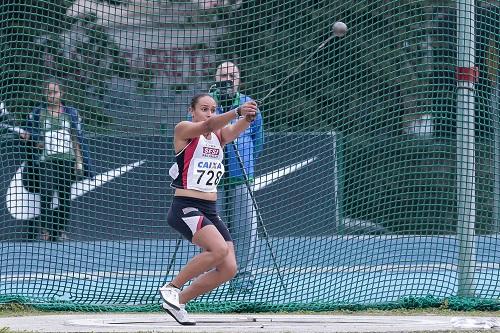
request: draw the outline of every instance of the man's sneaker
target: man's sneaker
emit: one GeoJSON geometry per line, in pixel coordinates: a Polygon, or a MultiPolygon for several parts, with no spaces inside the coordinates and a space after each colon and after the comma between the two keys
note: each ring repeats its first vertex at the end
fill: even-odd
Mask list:
{"type": "Polygon", "coordinates": [[[196,321],[190,319],[188,314],[186,310],[185,309],[185,305],[183,304],[179,304],[179,309],[177,310],[170,306],[166,303],[162,303],[162,308],[176,320],[179,324],[184,325],[196,325],[196,321]]]}
{"type": "Polygon", "coordinates": [[[166,303],[172,307],[177,310],[181,310],[180,309],[179,297],[180,289],[171,286],[167,284],[160,288],[159,287],[159,292],[161,297],[165,303],[166,303]]]}

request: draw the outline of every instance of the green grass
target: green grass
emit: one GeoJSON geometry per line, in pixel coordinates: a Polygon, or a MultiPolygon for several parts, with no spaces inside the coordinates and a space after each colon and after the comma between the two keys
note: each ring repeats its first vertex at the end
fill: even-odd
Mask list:
{"type": "MultiPolygon", "coordinates": [[[[28,316],[47,313],[48,312],[43,312],[39,310],[37,310],[29,306],[17,303],[7,303],[9,304],[4,304],[0,305],[0,317],[24,316],[28,316]]],[[[0,333],[4,333],[5,332],[0,329],[0,333]]]]}
{"type": "MultiPolygon", "coordinates": [[[[457,311],[444,308],[402,309],[383,310],[373,309],[359,311],[345,310],[319,312],[307,311],[285,312],[274,313],[268,312],[257,313],[260,315],[272,314],[277,315],[283,314],[292,315],[301,315],[299,314],[308,315],[318,314],[329,315],[349,315],[358,316],[365,315],[382,316],[386,315],[413,316],[411,315],[420,316],[424,315],[443,316],[471,316],[494,317],[500,317],[500,311],[457,311]]],[[[0,305],[0,317],[23,316],[44,315],[58,313],[63,313],[67,314],[72,313],[81,313],[83,312],[69,311],[45,311],[34,308],[28,305],[27,305],[14,302],[0,305]]]]}

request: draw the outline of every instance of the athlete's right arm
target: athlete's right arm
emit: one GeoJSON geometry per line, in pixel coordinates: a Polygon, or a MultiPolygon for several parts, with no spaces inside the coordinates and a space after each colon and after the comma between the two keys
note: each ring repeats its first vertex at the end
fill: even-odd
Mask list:
{"type": "Polygon", "coordinates": [[[25,132],[20,134],[21,139],[26,140],[26,141],[30,140],[34,141],[36,147],[37,147],[43,150],[44,146],[43,142],[39,142],[38,140],[40,139],[39,134],[39,109],[35,107],[29,115],[27,127],[25,131],[25,132]]]}
{"type": "Polygon", "coordinates": [[[30,133],[27,131],[23,131],[25,132],[21,132],[19,135],[21,139],[26,140],[26,141],[30,139],[30,133]]]}
{"type": "Polygon", "coordinates": [[[21,139],[26,140],[26,141],[30,140],[32,136],[31,133],[33,131],[34,121],[34,109],[29,115],[27,125],[25,129],[25,132],[20,134],[21,139]]]}
{"type": "Polygon", "coordinates": [[[176,125],[174,132],[175,138],[179,140],[187,140],[199,137],[201,135],[207,133],[214,132],[224,127],[232,120],[239,116],[236,109],[231,111],[224,113],[220,115],[214,115],[205,121],[199,122],[182,121],[176,125]]]}

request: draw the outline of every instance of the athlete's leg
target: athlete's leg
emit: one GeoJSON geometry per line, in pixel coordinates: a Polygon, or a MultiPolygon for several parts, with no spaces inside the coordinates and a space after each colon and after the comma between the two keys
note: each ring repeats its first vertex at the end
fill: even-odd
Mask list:
{"type": "Polygon", "coordinates": [[[56,218],[53,224],[54,228],[52,236],[53,240],[59,240],[64,238],[64,233],[69,220],[71,205],[71,186],[74,180],[76,179],[74,171],[74,163],[71,161],[61,161],[58,165],[58,180],[57,186],[59,202],[59,207],[53,212],[56,218]]]}
{"type": "Polygon", "coordinates": [[[229,214],[230,216],[229,207],[229,185],[220,185],[218,191],[216,205],[216,209],[221,219],[227,223],[229,223],[229,214]]]}
{"type": "Polygon", "coordinates": [[[234,261],[234,252],[232,244],[232,240],[228,230],[217,214],[215,207],[208,206],[204,208],[205,203],[183,198],[174,198],[171,208],[167,216],[167,221],[169,225],[179,232],[187,239],[201,248],[204,251],[191,259],[188,263],[171,282],[161,287],[159,291],[162,298],[171,308],[181,312],[183,302],[197,296],[206,291],[206,284],[203,283],[189,292],[187,297],[180,299],[180,290],[186,282],[207,272],[212,269],[219,267],[218,270],[222,272],[223,279],[218,273],[214,283],[217,285],[232,277],[236,269],[236,265],[234,261]],[[230,252],[233,259],[220,266],[225,260],[230,252]],[[231,247],[227,244],[231,241],[231,247]],[[229,264],[231,263],[234,269],[229,264]]]}
{"type": "Polygon", "coordinates": [[[39,184],[40,188],[39,190],[40,194],[40,208],[41,236],[42,240],[51,240],[51,232],[53,229],[53,225],[55,217],[54,215],[54,211],[52,208],[52,203],[54,192],[55,182],[53,166],[51,163],[45,162],[41,162],[38,169],[40,180],[39,184]]]}
{"type": "MultiPolygon", "coordinates": [[[[232,242],[227,242],[228,253],[222,261],[214,269],[204,273],[194,280],[192,284],[181,292],[179,296],[179,303],[184,304],[197,297],[212,290],[231,279],[235,276],[237,269],[236,261],[234,251],[234,247],[232,242]]],[[[195,242],[195,236],[192,241],[196,244],[201,246],[200,244],[195,242]]]]}
{"type": "Polygon", "coordinates": [[[224,239],[214,225],[207,225],[194,233],[192,240],[193,243],[201,247],[204,251],[194,257],[183,267],[179,273],[170,283],[172,285],[178,288],[180,288],[188,281],[204,273],[220,264],[225,259],[229,252],[229,248],[224,239]]]}

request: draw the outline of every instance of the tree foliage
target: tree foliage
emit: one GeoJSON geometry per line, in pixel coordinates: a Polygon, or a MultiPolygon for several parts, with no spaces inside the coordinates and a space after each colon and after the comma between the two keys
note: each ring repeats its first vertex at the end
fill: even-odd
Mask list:
{"type": "Polygon", "coordinates": [[[105,103],[104,98],[108,92],[110,80],[114,77],[130,76],[131,71],[125,59],[121,56],[119,46],[113,42],[103,27],[96,24],[96,17],[91,15],[80,18],[67,17],[66,12],[72,1],[62,0],[51,1],[35,0],[31,1],[9,0],[0,5],[0,30],[0,84],[2,98],[13,112],[18,114],[21,118],[44,99],[42,88],[46,79],[50,76],[59,78],[63,82],[66,102],[79,109],[85,121],[96,129],[104,127],[112,120],[104,114],[105,103]]]}
{"type": "MultiPolygon", "coordinates": [[[[262,106],[267,129],[273,131],[317,131],[334,130],[342,135],[342,178],[345,214],[358,219],[376,221],[395,232],[449,232],[454,230],[456,219],[455,182],[456,164],[455,132],[456,90],[455,71],[457,59],[456,1],[377,0],[355,1],[268,1],[250,0],[238,11],[222,16],[227,32],[219,41],[219,57],[233,60],[243,68],[244,90],[256,99],[261,98],[285,78],[326,40],[335,21],[344,21],[350,29],[346,37],[336,38],[319,50],[311,60],[285,82],[262,106]],[[419,138],[408,133],[406,126],[423,114],[431,114],[435,131],[431,137],[419,138]]],[[[488,152],[488,134],[493,124],[486,97],[478,102],[478,135],[481,139],[481,162],[478,166],[479,183],[478,192],[482,211],[478,215],[478,228],[485,231],[491,222],[491,183],[487,180],[492,178],[490,165],[492,156],[488,152]]],[[[485,42],[498,34],[498,4],[476,8],[478,63],[483,74],[484,64],[485,51],[485,42]]],[[[491,83],[481,79],[477,86],[479,95],[489,96],[491,83]]]]}

